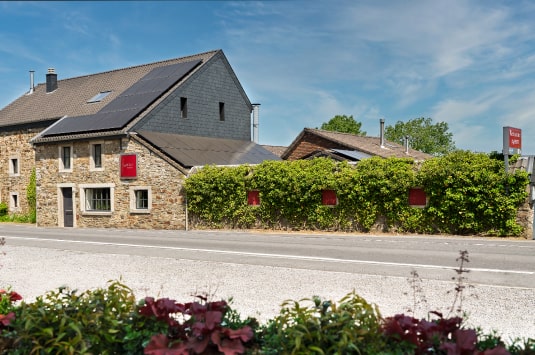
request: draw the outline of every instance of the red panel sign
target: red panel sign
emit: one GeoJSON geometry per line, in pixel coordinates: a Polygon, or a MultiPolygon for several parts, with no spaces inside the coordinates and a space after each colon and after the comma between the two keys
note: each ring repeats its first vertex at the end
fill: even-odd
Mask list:
{"type": "Polygon", "coordinates": [[[409,205],[415,207],[425,207],[427,204],[427,198],[424,190],[420,188],[412,188],[410,189],[409,190],[409,205]]]}
{"type": "Polygon", "coordinates": [[[125,154],[120,156],[120,177],[124,179],[132,179],[137,177],[137,155],[135,154],[125,154]]]}
{"type": "Polygon", "coordinates": [[[516,149],[521,149],[521,129],[509,127],[507,127],[508,131],[508,134],[509,148],[516,149]]]}
{"type": "Polygon", "coordinates": [[[252,190],[247,192],[247,197],[248,205],[256,206],[260,205],[260,200],[259,191],[255,190],[252,190]]]}
{"type": "Polygon", "coordinates": [[[333,190],[322,190],[322,204],[332,206],[337,205],[337,199],[336,192],[333,190]]]}

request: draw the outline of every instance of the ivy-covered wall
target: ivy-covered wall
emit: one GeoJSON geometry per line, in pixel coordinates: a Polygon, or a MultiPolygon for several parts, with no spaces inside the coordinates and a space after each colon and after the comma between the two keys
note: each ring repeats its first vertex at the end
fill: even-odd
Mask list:
{"type": "Polygon", "coordinates": [[[417,165],[411,159],[389,158],[370,158],[353,165],[322,158],[310,160],[284,161],[280,162],[268,161],[256,166],[220,167],[206,166],[185,181],[190,225],[199,228],[253,228],[365,232],[373,230],[420,233],[434,233],[492,235],[521,235],[524,229],[516,220],[518,208],[526,201],[527,174],[523,172],[505,175],[503,163],[484,154],[459,151],[445,156],[431,159],[417,165]],[[411,207],[408,202],[409,190],[416,187],[423,188],[428,199],[427,207],[422,208],[411,207]],[[322,190],[335,190],[338,202],[334,207],[322,204],[322,190]],[[248,191],[259,191],[260,204],[255,206],[248,205],[248,191]]]}

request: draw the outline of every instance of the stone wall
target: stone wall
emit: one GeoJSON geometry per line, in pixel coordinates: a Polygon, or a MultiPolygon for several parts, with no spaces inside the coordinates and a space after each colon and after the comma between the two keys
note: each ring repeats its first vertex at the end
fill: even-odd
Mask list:
{"type": "Polygon", "coordinates": [[[518,210],[517,215],[517,221],[524,229],[522,236],[527,239],[535,239],[533,225],[534,227],[534,209],[532,205],[531,206],[527,200],[518,210]]]}
{"type": "Polygon", "coordinates": [[[185,211],[181,189],[185,175],[157,154],[132,139],[115,139],[80,141],[58,144],[36,145],[37,199],[37,226],[64,226],[61,188],[72,188],[75,227],[107,228],[180,229],[185,228],[185,211]],[[113,211],[105,213],[84,212],[84,201],[80,201],[83,196],[83,185],[94,185],[113,186],[113,211]],[[148,187],[153,201],[149,212],[131,211],[131,187],[148,187]],[[120,154],[137,154],[137,179],[120,179],[120,154]],[[72,172],[60,172],[59,146],[71,145],[74,153],[72,172]],[[102,170],[91,169],[90,146],[95,143],[102,143],[102,170]]]}
{"type": "Polygon", "coordinates": [[[0,144],[0,202],[3,202],[10,206],[10,213],[25,214],[29,212],[28,207],[26,191],[34,165],[34,152],[29,140],[37,134],[37,130],[33,129],[22,128],[14,131],[5,131],[0,133],[0,140],[2,144],[0,144]],[[18,159],[18,173],[14,174],[12,170],[12,159],[18,159]],[[18,207],[14,208],[11,201],[14,194],[18,195],[17,199],[18,207]]]}

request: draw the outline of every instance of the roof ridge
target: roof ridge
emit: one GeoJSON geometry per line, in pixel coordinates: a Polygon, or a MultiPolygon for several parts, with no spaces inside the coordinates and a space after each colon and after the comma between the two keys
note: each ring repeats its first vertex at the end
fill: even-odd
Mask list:
{"type": "MultiPolygon", "coordinates": [[[[186,56],[173,58],[152,62],[134,65],[122,68],[118,68],[100,72],[76,76],[57,80],[59,82],[61,82],[99,75],[107,74],[120,71],[127,70],[144,67],[152,65],[156,65],[174,61],[179,60],[202,57],[210,54],[214,55],[222,51],[221,49],[213,50],[195,54],[188,55],[186,56]]],[[[45,84],[43,83],[38,83],[37,85],[45,84]]]]}
{"type": "Polygon", "coordinates": [[[315,128],[304,128],[307,130],[330,133],[345,135],[355,136],[359,137],[370,138],[379,138],[375,136],[362,135],[351,133],[345,132],[333,131],[315,128]]]}

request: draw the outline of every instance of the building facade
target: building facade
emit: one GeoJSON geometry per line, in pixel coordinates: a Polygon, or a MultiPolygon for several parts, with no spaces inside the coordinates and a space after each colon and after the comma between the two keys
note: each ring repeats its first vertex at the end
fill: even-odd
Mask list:
{"type": "Polygon", "coordinates": [[[0,201],[9,201],[10,213],[27,213],[26,191],[32,172],[36,173],[37,221],[38,226],[180,229],[186,226],[185,198],[182,189],[183,182],[192,166],[211,164],[259,163],[264,160],[279,158],[251,141],[251,121],[252,105],[222,51],[218,50],[190,56],[58,81],[55,70],[48,70],[45,83],[30,88],[28,92],[0,111],[0,127],[2,174],[0,201]]]}

